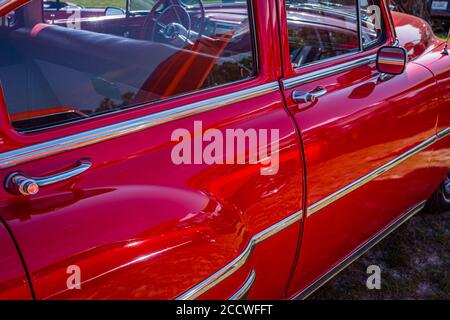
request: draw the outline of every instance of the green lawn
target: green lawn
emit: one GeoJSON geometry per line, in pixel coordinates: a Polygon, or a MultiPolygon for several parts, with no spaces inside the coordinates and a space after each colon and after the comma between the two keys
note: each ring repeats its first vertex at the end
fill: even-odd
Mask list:
{"type": "Polygon", "coordinates": [[[446,39],[447,41],[447,35],[445,34],[437,34],[437,36],[441,39],[445,41],[446,39]]]}
{"type": "Polygon", "coordinates": [[[102,8],[109,7],[117,7],[124,8],[125,6],[126,1],[124,0],[75,0],[71,1],[68,2],[70,2],[87,7],[98,7],[102,8]]]}
{"type": "MultiPolygon", "coordinates": [[[[109,7],[117,7],[124,8],[126,1],[124,0],[67,0],[69,2],[81,5],[87,7],[98,7],[102,8],[109,7]]],[[[155,2],[156,4],[156,0],[133,0],[135,3],[134,7],[141,7],[146,8],[150,7],[150,9],[155,2]]],[[[222,0],[203,0],[203,4],[213,4],[222,3],[222,0]]]]}

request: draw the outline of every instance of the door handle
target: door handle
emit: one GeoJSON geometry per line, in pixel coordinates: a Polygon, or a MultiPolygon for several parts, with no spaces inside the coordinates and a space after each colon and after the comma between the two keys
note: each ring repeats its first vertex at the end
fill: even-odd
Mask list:
{"type": "Polygon", "coordinates": [[[87,159],[82,159],[77,162],[76,167],[66,171],[49,176],[39,177],[28,177],[24,172],[18,171],[9,174],[5,180],[5,189],[9,192],[13,194],[20,195],[34,195],[38,193],[40,188],[41,187],[57,183],[63,181],[67,180],[78,175],[79,175],[89,169],[92,165],[91,161],[87,159]]]}
{"type": "Polygon", "coordinates": [[[312,102],[316,102],[318,98],[325,95],[328,91],[323,87],[320,86],[310,92],[304,92],[296,90],[295,89],[292,93],[292,98],[294,102],[298,104],[312,102]]]}

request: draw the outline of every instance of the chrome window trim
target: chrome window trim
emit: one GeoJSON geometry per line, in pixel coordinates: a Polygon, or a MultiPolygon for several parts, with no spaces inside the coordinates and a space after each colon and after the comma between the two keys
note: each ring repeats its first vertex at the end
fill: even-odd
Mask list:
{"type": "Polygon", "coordinates": [[[216,109],[271,93],[279,91],[279,82],[273,82],[261,85],[217,97],[193,103],[164,111],[130,120],[61,138],[29,146],[6,152],[0,153],[0,169],[9,168],[24,163],[40,159],[112,139],[151,128],[163,124],[216,109]]]}
{"type": "Polygon", "coordinates": [[[397,35],[393,20],[392,19],[392,15],[391,10],[388,6],[387,4],[387,0],[379,0],[382,2],[383,8],[386,14],[389,26],[390,29],[394,39],[396,39],[393,41],[398,41],[397,35]]]}
{"type": "Polygon", "coordinates": [[[430,138],[397,157],[355,181],[308,207],[307,212],[307,217],[309,217],[331,204],[371,181],[382,175],[430,146],[450,133],[450,127],[439,132],[430,138]]]}
{"type": "MultiPolygon", "coordinates": [[[[376,53],[359,59],[339,64],[320,70],[291,78],[282,80],[283,88],[287,90],[297,86],[305,84],[322,78],[340,73],[357,67],[376,62],[376,53]]],[[[340,56],[339,59],[343,59],[343,56],[340,56]]]]}
{"type": "Polygon", "coordinates": [[[255,270],[252,270],[250,275],[244,284],[236,293],[231,296],[229,300],[242,300],[249,292],[253,285],[255,280],[256,280],[256,274],[255,270]]]}
{"type": "Polygon", "coordinates": [[[363,52],[364,50],[363,31],[362,26],[361,4],[361,2],[360,0],[356,0],[357,4],[357,16],[358,28],[359,44],[359,48],[360,52],[363,52]]]}
{"type": "Polygon", "coordinates": [[[279,222],[253,236],[250,240],[246,247],[240,255],[209,277],[176,298],[178,300],[192,300],[197,298],[208,291],[233,274],[243,266],[250,258],[256,245],[291,226],[297,222],[301,221],[303,213],[302,211],[298,211],[279,222]]]}
{"type": "Polygon", "coordinates": [[[443,138],[449,134],[450,134],[450,127],[447,128],[437,133],[437,135],[438,139],[442,139],[443,138]]]}
{"type": "Polygon", "coordinates": [[[213,90],[221,89],[244,83],[251,81],[257,80],[257,74],[250,77],[232,82],[226,83],[212,87],[202,89],[194,91],[183,93],[173,96],[159,100],[150,101],[141,103],[120,109],[113,110],[109,112],[91,115],[87,118],[74,119],[69,121],[55,124],[51,126],[47,126],[42,128],[27,130],[17,130],[13,128],[16,132],[23,134],[29,134],[42,132],[47,130],[54,129],[83,122],[87,120],[102,118],[109,116],[121,114],[130,111],[143,108],[143,107],[152,106],[160,104],[187,97],[191,97],[195,95],[200,93],[213,92],[213,90]]]}
{"type": "Polygon", "coordinates": [[[293,300],[301,300],[307,298],[322,286],[333,278],[373,247],[407,221],[420,211],[425,207],[426,201],[422,201],[386,227],[380,232],[348,256],[341,262],[323,275],[302,291],[290,299],[293,300]]]}

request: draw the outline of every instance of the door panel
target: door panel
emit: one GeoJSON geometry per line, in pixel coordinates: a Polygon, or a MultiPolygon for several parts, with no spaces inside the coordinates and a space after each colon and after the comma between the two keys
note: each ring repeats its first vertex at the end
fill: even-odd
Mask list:
{"type": "Polygon", "coordinates": [[[432,182],[425,183],[431,154],[429,147],[373,181],[379,174],[374,175],[352,192],[347,192],[346,188],[359,179],[365,177],[434,136],[438,109],[435,82],[432,72],[421,66],[413,63],[408,64],[406,73],[383,82],[372,63],[285,90],[285,95],[292,113],[301,131],[306,160],[308,189],[307,200],[308,208],[299,260],[289,294],[292,295],[305,288],[334,265],[404,212],[429,196],[432,182]],[[295,105],[291,98],[293,90],[309,92],[320,86],[328,90],[327,94],[319,98],[316,103],[295,105]]]}
{"type": "MultiPolygon", "coordinates": [[[[0,191],[1,214],[12,230],[27,262],[37,299],[102,299],[107,298],[172,299],[198,284],[241,254],[248,245],[251,238],[289,216],[301,210],[301,187],[302,183],[300,150],[294,124],[284,108],[280,91],[268,94],[206,113],[57,155],[2,170],[0,180],[13,171],[20,170],[32,176],[41,176],[64,170],[81,158],[90,158],[93,165],[87,172],[73,179],[43,188],[37,195],[30,197],[16,196],[0,191]],[[181,127],[192,131],[194,120],[203,121],[204,128],[217,128],[221,130],[237,128],[280,129],[280,168],[277,175],[265,176],[260,173],[261,165],[176,165],[170,160],[174,143],[170,142],[172,132],[181,127]],[[68,290],[66,283],[68,277],[67,268],[73,264],[81,268],[81,290],[68,290]]],[[[243,283],[252,269],[256,270],[258,284],[271,290],[251,294],[256,297],[281,298],[294,260],[300,224],[298,215],[290,226],[275,237],[266,239],[264,245],[267,250],[249,257],[242,269],[240,279],[229,279],[240,286],[229,286],[225,280],[214,298],[229,298],[243,283]],[[277,262],[277,277],[268,278],[259,276],[266,274],[272,265],[272,255],[267,255],[268,250],[280,252],[277,262]]]]}
{"type": "MultiPolygon", "coordinates": [[[[152,104],[144,104],[134,109],[30,134],[18,134],[12,128],[4,105],[0,117],[3,142],[0,158],[0,179],[5,179],[10,173],[20,170],[33,177],[42,177],[71,169],[81,158],[89,158],[93,165],[87,171],[71,179],[43,187],[35,196],[17,196],[0,189],[0,214],[15,235],[26,262],[37,299],[118,299],[229,298],[245,286],[253,272],[257,276],[248,293],[249,298],[282,298],[293,267],[301,227],[303,190],[303,163],[298,133],[294,122],[285,107],[283,96],[278,83],[281,73],[279,50],[274,44],[278,42],[275,2],[253,2],[257,32],[259,69],[257,77],[217,88],[176,97],[152,104]],[[279,171],[273,175],[262,175],[263,164],[190,164],[176,165],[171,158],[176,142],[171,141],[175,129],[187,129],[191,136],[190,142],[201,143],[202,135],[194,129],[195,121],[201,121],[203,130],[215,128],[225,136],[227,129],[279,130],[278,138],[261,143],[266,146],[274,141],[279,143],[279,171]],[[80,289],[69,289],[67,284],[74,266],[80,269],[80,289]]],[[[248,160],[257,150],[247,147],[243,152],[248,160]]]]}
{"type": "Polygon", "coordinates": [[[19,300],[28,300],[32,299],[31,291],[27,277],[18,251],[8,231],[0,219],[0,296],[0,300],[10,299],[19,300]]]}

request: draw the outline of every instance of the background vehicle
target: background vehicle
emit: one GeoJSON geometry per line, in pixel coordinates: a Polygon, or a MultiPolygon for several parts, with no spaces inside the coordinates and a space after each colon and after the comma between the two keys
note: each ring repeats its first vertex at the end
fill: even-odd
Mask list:
{"type": "Polygon", "coordinates": [[[228,3],[213,1],[139,1],[152,6],[133,7],[130,2],[97,8],[73,1],[78,8],[68,16],[51,16],[42,0],[18,1],[0,7],[0,16],[14,15],[0,30],[0,129],[0,179],[5,183],[0,190],[0,255],[0,298],[41,299],[262,299],[303,298],[419,210],[449,174],[449,102],[450,58],[442,54],[444,45],[420,19],[400,14],[391,15],[386,3],[376,0],[346,1],[243,1],[228,3]],[[173,162],[173,150],[184,135],[195,147],[213,139],[204,138],[204,132],[226,134],[230,129],[244,136],[253,132],[277,132],[276,137],[260,143],[279,158],[277,171],[268,171],[261,159],[252,165],[248,160],[256,157],[256,148],[248,143],[231,145],[237,158],[206,162],[189,153],[189,165],[173,162]],[[79,287],[70,282],[76,269],[81,271],[79,287]]]}
{"type": "Polygon", "coordinates": [[[450,27],[450,1],[446,0],[438,1],[433,0],[432,3],[432,8],[431,12],[432,14],[433,24],[444,33],[448,32],[448,31],[450,27]]]}

